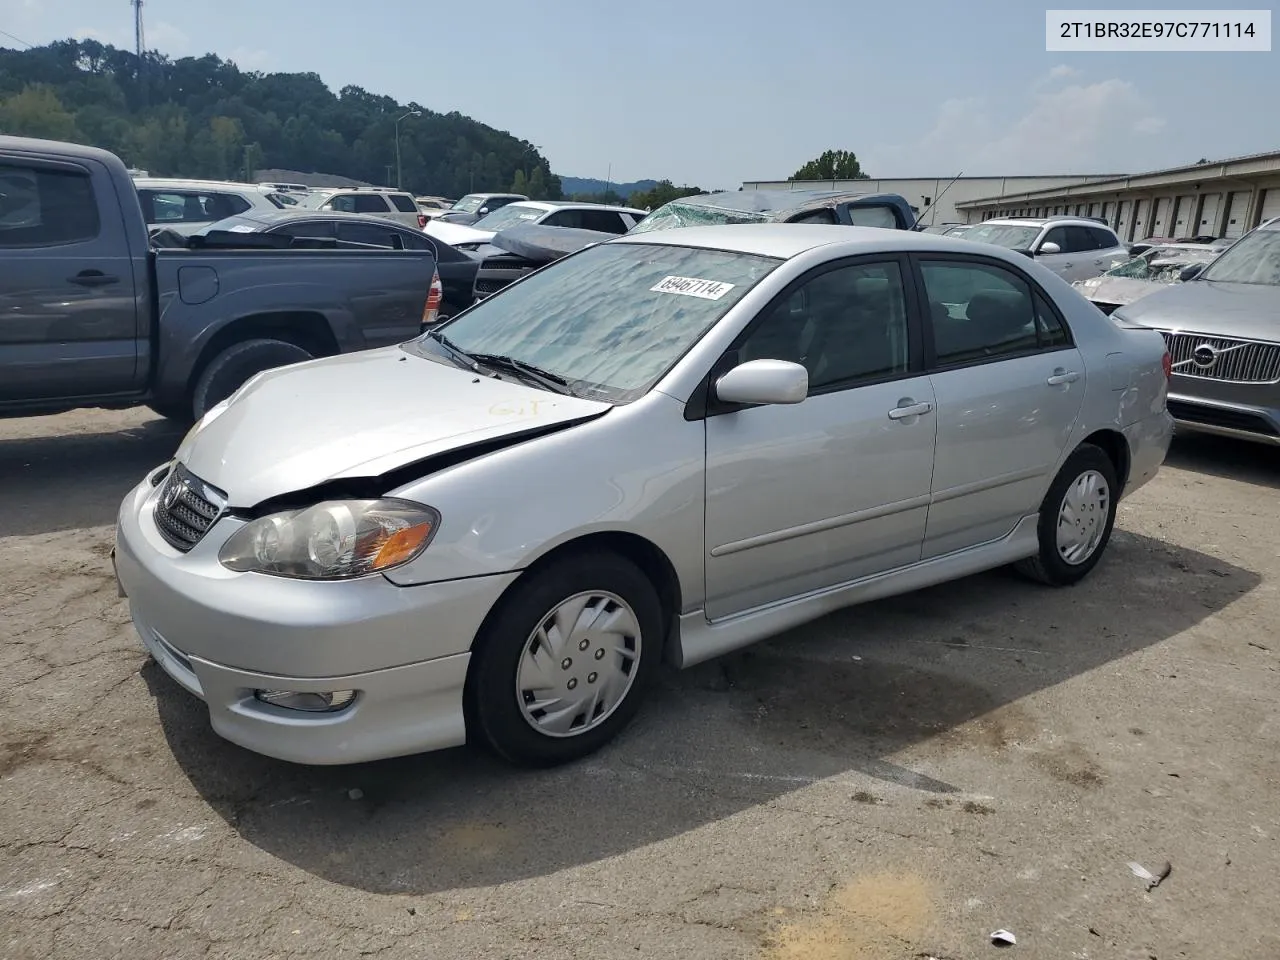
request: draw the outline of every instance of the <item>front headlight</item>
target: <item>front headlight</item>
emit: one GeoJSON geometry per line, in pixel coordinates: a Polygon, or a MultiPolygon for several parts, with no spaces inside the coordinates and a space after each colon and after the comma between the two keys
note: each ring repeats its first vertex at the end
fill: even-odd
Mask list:
{"type": "Polygon", "coordinates": [[[326,501],[304,509],[273,514],[250,521],[227,540],[218,557],[223,566],[238,572],[256,572],[292,578],[324,580],[353,578],[383,571],[412,560],[429,544],[441,521],[438,512],[429,507],[397,499],[326,501]]]}

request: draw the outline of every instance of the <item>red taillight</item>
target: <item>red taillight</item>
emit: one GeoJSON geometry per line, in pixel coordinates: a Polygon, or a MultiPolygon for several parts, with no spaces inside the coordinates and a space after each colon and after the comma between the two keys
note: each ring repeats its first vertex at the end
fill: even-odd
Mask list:
{"type": "Polygon", "coordinates": [[[422,324],[423,328],[435,324],[439,318],[440,307],[443,297],[443,287],[437,271],[433,275],[428,295],[426,300],[422,317],[422,324]]]}
{"type": "Polygon", "coordinates": [[[425,228],[428,222],[428,218],[425,214],[419,213],[418,216],[418,224],[420,228],[425,228]]]}
{"type": "Polygon", "coordinates": [[[1171,355],[1167,350],[1162,357],[1162,366],[1164,374],[1167,379],[1171,377],[1172,369],[1172,360],[1171,355]]]}

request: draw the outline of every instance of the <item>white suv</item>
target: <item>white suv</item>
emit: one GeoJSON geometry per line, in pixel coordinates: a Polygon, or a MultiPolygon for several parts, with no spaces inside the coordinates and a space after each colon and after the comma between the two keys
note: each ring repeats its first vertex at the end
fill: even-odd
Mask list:
{"type": "Polygon", "coordinates": [[[270,190],[256,184],[216,181],[135,177],[133,180],[149,229],[167,228],[187,236],[216,221],[253,210],[263,212],[289,208],[297,202],[297,196],[270,190]]]}
{"type": "Polygon", "coordinates": [[[374,215],[394,220],[408,226],[420,229],[427,225],[428,219],[419,208],[412,194],[404,191],[373,187],[369,188],[331,188],[313,191],[301,200],[299,205],[307,208],[323,210],[374,215]]]}
{"type": "Polygon", "coordinates": [[[974,226],[963,234],[964,240],[993,244],[1028,254],[1069,282],[1088,279],[1101,274],[1119,262],[1129,259],[1128,250],[1105,222],[1085,217],[1060,215],[1042,218],[1009,217],[988,220],[974,226]]]}

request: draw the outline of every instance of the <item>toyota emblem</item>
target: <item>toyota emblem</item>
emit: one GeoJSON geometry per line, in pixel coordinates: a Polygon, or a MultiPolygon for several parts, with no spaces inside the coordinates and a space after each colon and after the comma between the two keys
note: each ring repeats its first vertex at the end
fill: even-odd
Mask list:
{"type": "Polygon", "coordinates": [[[1218,354],[1216,348],[1210,344],[1201,344],[1194,349],[1192,358],[1197,367],[1204,369],[1213,366],[1217,359],[1218,354]]]}

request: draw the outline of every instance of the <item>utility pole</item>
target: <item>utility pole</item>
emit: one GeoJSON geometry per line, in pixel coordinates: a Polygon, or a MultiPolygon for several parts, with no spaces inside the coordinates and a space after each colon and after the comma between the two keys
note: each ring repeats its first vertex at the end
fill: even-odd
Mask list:
{"type": "Polygon", "coordinates": [[[147,102],[148,98],[145,80],[145,62],[144,58],[145,46],[145,41],[143,21],[143,6],[144,0],[129,0],[134,8],[135,44],[137,80],[143,103],[147,102]]]}
{"type": "Polygon", "coordinates": [[[423,116],[420,110],[411,110],[396,120],[395,125],[395,148],[396,170],[396,189],[402,189],[402,174],[401,157],[399,133],[399,125],[401,121],[409,117],[413,117],[417,118],[423,116]]]}

